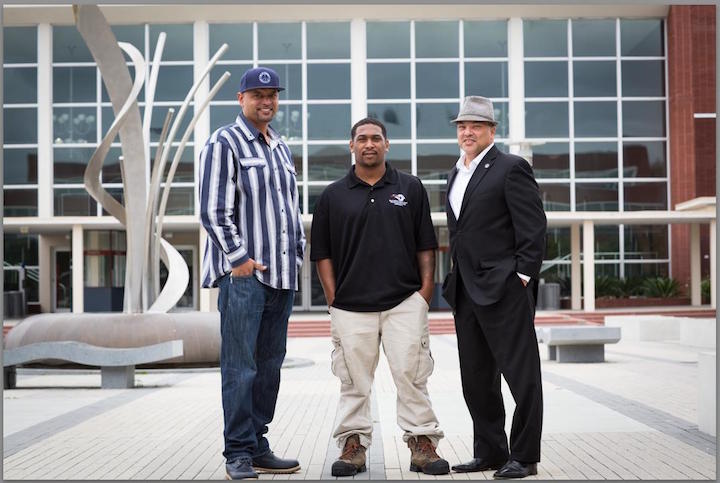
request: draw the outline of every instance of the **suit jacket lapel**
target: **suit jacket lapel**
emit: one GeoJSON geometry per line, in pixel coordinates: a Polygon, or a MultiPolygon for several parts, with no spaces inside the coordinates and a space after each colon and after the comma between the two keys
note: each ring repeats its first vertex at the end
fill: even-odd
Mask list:
{"type": "Polygon", "coordinates": [[[457,167],[453,166],[449,174],[447,183],[446,210],[449,223],[450,221],[454,222],[456,221],[454,212],[450,203],[449,195],[451,191],[452,186],[457,174],[457,167]]]}
{"type": "Polygon", "coordinates": [[[458,221],[461,219],[471,195],[474,190],[479,184],[489,170],[498,154],[497,148],[493,146],[479,163],[469,182],[464,194],[460,212],[458,217],[458,221]]]}

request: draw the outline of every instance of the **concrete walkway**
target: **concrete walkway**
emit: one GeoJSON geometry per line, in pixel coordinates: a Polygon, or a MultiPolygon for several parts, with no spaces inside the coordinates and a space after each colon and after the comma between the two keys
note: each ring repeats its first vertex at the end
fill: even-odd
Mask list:
{"type": "MultiPolygon", "coordinates": [[[[224,473],[220,379],[218,369],[138,372],[136,379],[143,387],[129,390],[99,390],[100,372],[22,370],[18,371],[18,389],[4,392],[3,433],[4,479],[223,479],[224,473]]],[[[541,461],[536,479],[598,480],[603,479],[716,479],[716,439],[697,430],[698,369],[696,356],[701,349],[660,342],[622,342],[606,349],[606,364],[561,364],[546,360],[545,346],[541,346],[545,414],[541,461]]],[[[339,381],[330,373],[330,338],[289,338],[288,353],[292,367],[285,368],[275,417],[268,436],[276,455],[299,458],[303,470],[293,475],[277,475],[273,479],[330,479],[330,466],[340,452],[331,438],[338,399],[339,381]]],[[[472,446],[471,421],[461,391],[455,335],[433,335],[430,343],[436,364],[428,388],[445,436],[438,450],[452,464],[470,459],[472,446]]],[[[375,425],[367,472],[356,479],[436,479],[409,471],[409,453],[396,422],[395,390],[384,355],[377,369],[372,405],[375,425]]],[[[437,479],[492,479],[492,472],[445,475],[437,479]]],[[[512,399],[504,386],[508,416],[513,412],[512,399]]]]}

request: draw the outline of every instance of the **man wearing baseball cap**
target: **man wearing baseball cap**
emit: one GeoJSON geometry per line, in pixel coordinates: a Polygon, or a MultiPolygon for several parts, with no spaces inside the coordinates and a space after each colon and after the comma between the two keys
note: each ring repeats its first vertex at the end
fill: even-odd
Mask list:
{"type": "Polygon", "coordinates": [[[524,158],[499,151],[494,144],[496,123],[492,101],[481,96],[468,96],[456,118],[457,136],[462,154],[448,176],[447,224],[449,232],[452,267],[443,284],[443,295],[453,309],[457,336],[463,394],[473,421],[473,460],[451,467],[456,472],[474,472],[495,469],[494,478],[520,478],[536,474],[539,460],[543,410],[540,363],[534,325],[537,282],[545,248],[546,217],[531,166],[524,158]],[[505,430],[505,414],[501,389],[501,373],[505,379],[516,402],[509,447],[505,430]]]}
{"type": "Polygon", "coordinates": [[[220,359],[226,469],[227,479],[257,478],[257,473],[292,473],[301,469],[297,460],[277,458],[271,450],[265,434],[274,415],[280,380],[280,371],[286,352],[287,328],[304,254],[305,243],[294,164],[290,150],[270,124],[278,108],[278,92],[282,90],[277,72],[269,68],[259,66],[244,73],[237,96],[241,110],[234,123],[217,129],[209,138],[200,156],[200,217],[207,234],[202,266],[202,287],[219,287],[218,306],[221,316],[221,352],[220,359]]]}

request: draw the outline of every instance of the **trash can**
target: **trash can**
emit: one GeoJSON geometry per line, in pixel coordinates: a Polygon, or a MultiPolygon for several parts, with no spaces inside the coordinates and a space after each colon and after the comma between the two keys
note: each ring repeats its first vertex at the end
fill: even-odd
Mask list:
{"type": "Polygon", "coordinates": [[[543,303],[543,310],[560,310],[560,283],[546,283],[539,286],[539,290],[542,294],[541,298],[543,303]]]}
{"type": "Polygon", "coordinates": [[[23,318],[26,314],[24,295],[24,291],[17,290],[19,291],[10,291],[4,292],[4,318],[23,318]]]}

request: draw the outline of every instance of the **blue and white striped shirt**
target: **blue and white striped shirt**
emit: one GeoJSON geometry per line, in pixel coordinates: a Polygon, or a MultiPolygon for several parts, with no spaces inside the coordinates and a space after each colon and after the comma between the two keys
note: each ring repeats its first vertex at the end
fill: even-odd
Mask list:
{"type": "Polygon", "coordinates": [[[240,112],[235,123],[217,129],[208,140],[200,156],[200,178],[199,189],[201,222],[208,234],[202,265],[202,287],[216,287],[219,278],[251,258],[268,268],[264,271],[255,270],[255,275],[260,282],[277,289],[297,289],[297,274],[302,264],[305,247],[305,239],[300,212],[295,169],[290,150],[273,128],[267,128],[271,139],[266,139],[240,112]]]}

